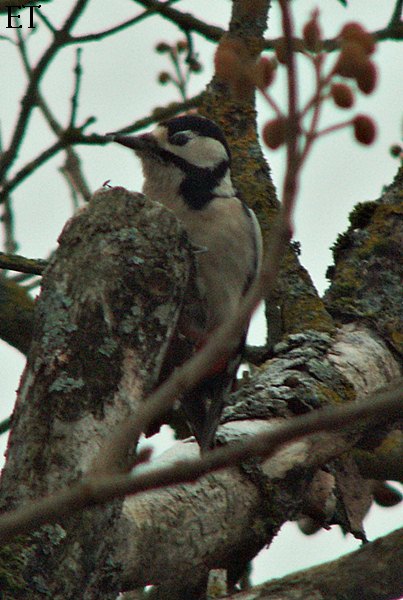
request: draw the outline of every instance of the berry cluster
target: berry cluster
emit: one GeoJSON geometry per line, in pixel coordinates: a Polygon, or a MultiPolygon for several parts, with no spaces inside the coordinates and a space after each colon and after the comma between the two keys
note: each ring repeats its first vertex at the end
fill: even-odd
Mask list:
{"type": "MultiPolygon", "coordinates": [[[[304,158],[313,141],[320,136],[344,127],[352,127],[356,141],[366,145],[372,144],[376,136],[376,129],[374,121],[366,115],[359,114],[348,120],[331,126],[321,131],[319,127],[319,118],[323,104],[327,101],[332,101],[339,109],[351,109],[354,105],[357,93],[370,94],[374,91],[377,81],[377,70],[371,58],[376,48],[374,38],[358,23],[348,23],[341,30],[337,38],[338,46],[337,55],[329,69],[325,69],[332,54],[327,52],[319,22],[319,13],[316,9],[303,28],[302,40],[291,40],[291,51],[303,56],[311,63],[315,73],[315,88],[311,96],[302,107],[297,107],[298,133],[299,140],[302,144],[300,156],[304,158]]],[[[263,130],[263,140],[269,148],[276,149],[287,143],[288,117],[280,108],[270,93],[270,87],[273,83],[279,66],[289,67],[288,41],[284,38],[277,40],[275,46],[275,58],[261,57],[257,62],[252,59],[245,43],[239,39],[228,37],[223,39],[217,50],[215,58],[216,77],[228,83],[235,98],[241,101],[249,96],[256,86],[276,113],[275,118],[267,122],[263,130]]]]}

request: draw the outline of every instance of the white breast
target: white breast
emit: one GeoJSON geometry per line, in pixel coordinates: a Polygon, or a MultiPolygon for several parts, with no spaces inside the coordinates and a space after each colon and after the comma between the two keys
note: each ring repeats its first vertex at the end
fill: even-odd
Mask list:
{"type": "Polygon", "coordinates": [[[192,242],[197,245],[206,248],[205,252],[198,253],[199,281],[200,291],[206,299],[208,308],[207,330],[211,330],[218,326],[227,318],[234,314],[245,291],[245,287],[250,279],[255,277],[260,264],[261,241],[259,228],[256,221],[246,212],[239,199],[235,198],[218,198],[209,203],[204,209],[197,211],[188,208],[184,205],[174,211],[184,225],[192,242]]]}

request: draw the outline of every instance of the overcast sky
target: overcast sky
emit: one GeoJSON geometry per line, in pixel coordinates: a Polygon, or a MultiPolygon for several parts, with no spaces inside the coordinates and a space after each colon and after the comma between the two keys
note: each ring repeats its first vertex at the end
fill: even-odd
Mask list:
{"type": "MultiPolygon", "coordinates": [[[[330,248],[339,233],[346,230],[348,213],[357,202],[375,199],[381,194],[383,185],[391,183],[398,166],[388,149],[400,139],[403,80],[398,66],[401,50],[396,42],[383,42],[377,51],[376,59],[380,72],[380,82],[376,93],[369,97],[359,96],[356,112],[375,115],[379,131],[376,143],[368,148],[355,144],[350,131],[333,134],[317,144],[304,171],[298,201],[295,238],[302,243],[302,260],[321,293],[326,287],[325,270],[332,261],[330,248]]],[[[100,133],[116,130],[148,114],[151,108],[179,99],[176,90],[156,84],[157,72],[171,68],[166,59],[154,52],[155,43],[162,40],[172,43],[183,37],[176,27],[157,17],[151,17],[137,26],[103,42],[83,45],[83,83],[79,109],[79,122],[94,114],[98,121],[88,130],[100,133]]],[[[72,209],[68,191],[58,170],[64,160],[59,154],[13,193],[19,253],[32,257],[46,257],[56,246],[57,238],[72,209]]],[[[294,525],[285,526],[268,553],[262,554],[256,574],[259,580],[285,573],[357,548],[359,544],[349,536],[344,538],[337,527],[311,538],[294,535],[294,525]]],[[[358,20],[370,30],[382,29],[389,20],[394,4],[392,0],[350,0],[348,10],[337,0],[323,0],[316,2],[297,0],[293,3],[299,32],[314,6],[320,6],[323,28],[327,37],[335,36],[345,21],[358,20]]],[[[127,149],[113,145],[97,148],[80,147],[90,187],[94,190],[109,178],[112,184],[139,191],[142,185],[139,165],[127,149]]],[[[26,81],[15,48],[5,41],[0,41],[2,54],[0,69],[2,88],[0,99],[1,136],[6,146],[18,114],[20,100],[26,81]]],[[[53,62],[40,87],[58,118],[65,123],[69,114],[75,49],[69,46],[53,62]]],[[[74,33],[98,32],[139,13],[143,10],[129,0],[115,0],[111,2],[91,2],[74,33]]],[[[18,352],[0,342],[1,387],[0,420],[11,412],[24,359],[18,352]]],[[[232,2],[226,0],[183,0],[175,6],[213,24],[227,27],[232,2]]],[[[17,169],[51,144],[53,139],[41,117],[36,112],[19,156],[17,169]]],[[[371,539],[400,525],[403,521],[401,507],[385,510],[375,508],[367,521],[368,535],[371,539]]],[[[204,68],[202,73],[191,80],[190,95],[198,93],[211,78],[215,46],[195,35],[195,45],[204,68]]],[[[36,19],[37,29],[28,42],[34,65],[50,39],[46,28],[36,19]]],[[[73,2],[53,2],[41,9],[55,25],[60,25],[73,2]]],[[[283,151],[266,153],[276,185],[281,185],[284,161],[283,151]]],[[[275,2],[269,24],[268,38],[280,36],[277,7],[275,2]]],[[[310,71],[302,65],[300,84],[301,97],[305,97],[312,81],[310,71]]],[[[345,119],[342,111],[327,110],[322,125],[345,119]]],[[[273,115],[262,100],[258,100],[260,126],[273,115]]],[[[280,104],[284,103],[284,89],[281,76],[273,89],[280,104]]],[[[254,328],[254,340],[262,339],[262,324],[258,321],[254,328]]],[[[8,34],[5,15],[0,15],[0,35],[8,34]]],[[[21,21],[27,34],[28,16],[21,10],[21,21]]],[[[6,435],[0,438],[0,453],[5,446],[6,435]]]]}

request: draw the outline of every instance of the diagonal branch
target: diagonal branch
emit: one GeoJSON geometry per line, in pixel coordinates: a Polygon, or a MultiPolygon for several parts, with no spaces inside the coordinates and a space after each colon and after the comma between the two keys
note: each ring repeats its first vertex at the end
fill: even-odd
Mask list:
{"type": "Polygon", "coordinates": [[[208,24],[189,13],[184,13],[169,6],[168,7],[166,2],[163,3],[155,0],[135,0],[136,2],[162,16],[163,17],[179,26],[184,31],[194,31],[211,41],[218,41],[226,31],[221,28],[208,24]]]}
{"type": "Polygon", "coordinates": [[[4,201],[5,197],[28,177],[38,168],[57,154],[61,150],[64,148],[65,144],[60,140],[55,142],[36,157],[21,168],[10,180],[5,182],[1,188],[0,197],[0,204],[4,201]]]}
{"type": "MultiPolygon", "coordinates": [[[[94,475],[86,478],[81,482],[50,496],[34,502],[22,508],[0,516],[0,540],[3,542],[15,535],[29,531],[45,523],[54,522],[77,511],[121,497],[165,486],[194,481],[204,475],[239,463],[256,456],[269,458],[285,443],[316,433],[336,431],[345,426],[354,426],[363,421],[369,423],[400,415],[402,397],[402,379],[392,384],[387,391],[377,394],[366,402],[322,409],[290,420],[277,426],[274,430],[258,434],[245,441],[241,440],[235,444],[215,449],[201,457],[180,461],[157,468],[147,469],[140,473],[111,475],[99,473],[98,468],[94,475]]],[[[344,446],[341,451],[345,451],[348,446],[344,446]]]]}
{"type": "MultiPolygon", "coordinates": [[[[158,6],[154,7],[151,7],[139,15],[136,16],[106,30],[95,33],[78,36],[74,36],[74,43],[84,43],[102,40],[110,36],[125,30],[130,27],[137,24],[147,17],[150,16],[159,11],[159,7],[158,6]]],[[[167,7],[179,0],[169,0],[164,3],[166,7],[167,7]]]]}
{"type": "Polygon", "coordinates": [[[392,27],[401,24],[403,5],[403,0],[397,0],[390,20],[389,22],[389,26],[392,27]]]}
{"type": "MultiPolygon", "coordinates": [[[[135,0],[137,2],[179,26],[184,32],[193,31],[201,35],[206,39],[213,42],[218,42],[226,32],[223,28],[208,24],[189,13],[184,13],[156,0],[135,0]]],[[[403,29],[400,18],[402,7],[402,0],[398,0],[389,23],[383,28],[370,33],[377,41],[395,40],[403,40],[403,29]]],[[[323,47],[327,52],[331,52],[339,48],[340,44],[338,38],[332,38],[323,41],[323,47]]],[[[274,50],[279,39],[266,39],[264,42],[264,50],[274,50]]],[[[299,38],[294,38],[294,45],[296,49],[303,48],[303,41],[299,38]]]]}
{"type": "Polygon", "coordinates": [[[38,259],[32,259],[17,255],[13,254],[7,254],[0,252],[0,268],[10,270],[37,275],[41,275],[48,264],[46,260],[38,259]]]}

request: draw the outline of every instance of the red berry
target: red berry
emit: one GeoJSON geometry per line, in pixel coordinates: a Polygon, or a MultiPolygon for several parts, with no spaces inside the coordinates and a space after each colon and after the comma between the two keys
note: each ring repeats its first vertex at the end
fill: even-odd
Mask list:
{"type": "Polygon", "coordinates": [[[357,43],[362,47],[366,54],[372,54],[375,49],[375,41],[372,35],[368,32],[365,29],[360,23],[355,22],[351,22],[344,25],[339,35],[340,38],[346,41],[353,41],[357,43]]]}
{"type": "Polygon", "coordinates": [[[354,95],[352,91],[348,85],[341,83],[334,83],[331,87],[331,95],[336,105],[341,108],[351,108],[354,103],[354,95]]]}
{"type": "Polygon", "coordinates": [[[354,133],[356,140],[362,144],[367,145],[371,145],[374,141],[376,137],[376,127],[374,121],[369,117],[365,115],[357,115],[353,120],[354,133]]]}
{"type": "Polygon", "coordinates": [[[371,94],[374,90],[376,86],[377,82],[377,70],[375,65],[372,61],[368,60],[362,68],[356,79],[358,86],[361,91],[366,94],[371,94]]]}
{"type": "Polygon", "coordinates": [[[277,66],[277,62],[273,59],[269,59],[263,56],[255,66],[255,77],[254,77],[256,85],[259,89],[264,90],[271,85],[274,80],[277,66]]]}
{"type": "Polygon", "coordinates": [[[286,120],[283,116],[273,120],[266,123],[263,129],[262,135],[264,141],[268,147],[274,150],[278,148],[285,143],[286,125],[286,120]]]}

